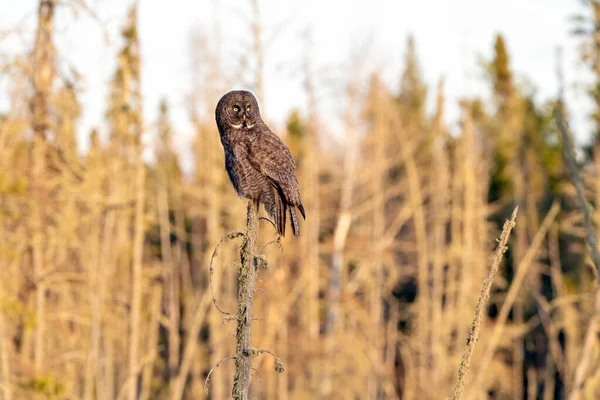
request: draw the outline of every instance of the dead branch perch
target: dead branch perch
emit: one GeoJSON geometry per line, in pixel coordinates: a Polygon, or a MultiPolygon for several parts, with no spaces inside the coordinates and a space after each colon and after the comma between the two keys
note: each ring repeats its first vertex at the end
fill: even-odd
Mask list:
{"type": "Polygon", "coordinates": [[[240,252],[241,263],[238,280],[238,308],[236,338],[237,338],[234,383],[232,393],[233,399],[248,400],[249,383],[251,368],[251,360],[247,350],[251,348],[251,341],[252,311],[256,272],[257,241],[258,229],[258,206],[252,201],[248,201],[247,208],[247,213],[246,230],[243,243],[240,252]]]}
{"type": "Polygon", "coordinates": [[[275,358],[277,371],[282,373],[284,369],[280,359],[268,350],[257,350],[251,347],[251,328],[253,319],[252,315],[253,299],[255,291],[255,283],[257,270],[266,264],[264,257],[257,254],[258,219],[258,207],[253,201],[249,201],[247,207],[247,220],[243,243],[240,252],[241,263],[238,281],[238,309],[236,338],[237,338],[235,371],[232,395],[233,399],[247,400],[248,396],[250,373],[252,369],[250,356],[263,353],[271,353],[275,358]]]}

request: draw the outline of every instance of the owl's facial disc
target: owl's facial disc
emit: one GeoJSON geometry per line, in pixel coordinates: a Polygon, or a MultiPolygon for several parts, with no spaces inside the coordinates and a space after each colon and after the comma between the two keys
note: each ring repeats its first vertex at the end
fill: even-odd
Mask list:
{"type": "Polygon", "coordinates": [[[237,130],[242,129],[251,129],[261,121],[260,117],[260,113],[256,99],[250,92],[244,91],[232,91],[222,97],[219,103],[221,119],[221,121],[230,127],[237,130]]]}
{"type": "Polygon", "coordinates": [[[253,109],[253,105],[251,100],[247,99],[246,100],[243,105],[243,122],[246,128],[251,128],[255,125],[256,121],[256,117],[253,109]]]}
{"type": "Polygon", "coordinates": [[[256,122],[256,117],[253,111],[253,108],[251,102],[246,100],[234,104],[231,108],[229,125],[235,129],[239,129],[243,128],[248,129],[253,128],[256,122]]]}

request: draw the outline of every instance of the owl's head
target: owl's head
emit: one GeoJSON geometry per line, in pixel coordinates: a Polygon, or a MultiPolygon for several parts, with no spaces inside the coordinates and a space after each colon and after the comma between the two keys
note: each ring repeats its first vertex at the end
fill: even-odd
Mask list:
{"type": "Polygon", "coordinates": [[[237,129],[252,128],[255,124],[261,120],[259,108],[256,98],[251,92],[244,90],[235,90],[227,93],[219,100],[215,111],[216,121],[219,127],[237,129]]]}

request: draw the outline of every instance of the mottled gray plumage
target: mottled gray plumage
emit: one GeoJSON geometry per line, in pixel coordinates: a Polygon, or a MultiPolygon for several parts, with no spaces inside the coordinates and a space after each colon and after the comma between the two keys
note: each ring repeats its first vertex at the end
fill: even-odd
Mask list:
{"type": "Polygon", "coordinates": [[[285,237],[286,217],[289,212],[293,234],[298,237],[300,233],[295,207],[297,207],[305,219],[305,212],[301,200],[297,180],[294,173],[295,164],[288,148],[268,127],[261,118],[258,103],[253,94],[247,91],[240,90],[227,93],[219,101],[216,108],[215,117],[225,154],[225,166],[230,179],[235,189],[240,196],[263,204],[267,212],[275,221],[277,232],[285,237]]]}

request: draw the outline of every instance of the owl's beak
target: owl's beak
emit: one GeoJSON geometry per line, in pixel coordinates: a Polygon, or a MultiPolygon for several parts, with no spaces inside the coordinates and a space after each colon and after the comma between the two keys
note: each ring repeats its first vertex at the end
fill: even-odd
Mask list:
{"type": "Polygon", "coordinates": [[[243,117],[243,121],[246,121],[246,115],[244,112],[242,119],[243,117]]]}

